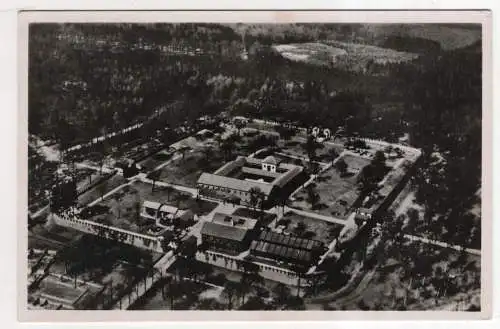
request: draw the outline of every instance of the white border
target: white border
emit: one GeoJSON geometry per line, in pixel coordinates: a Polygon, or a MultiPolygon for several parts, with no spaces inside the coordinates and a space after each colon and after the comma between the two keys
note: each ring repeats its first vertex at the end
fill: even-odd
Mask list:
{"type": "MultiPolygon", "coordinates": [[[[14,10],[6,13],[0,13],[0,26],[3,32],[8,31],[7,36],[3,41],[7,46],[0,52],[1,78],[1,95],[7,110],[16,108],[14,99],[16,84],[14,83],[16,76],[15,67],[16,55],[14,46],[16,39],[16,14],[14,10]]],[[[344,3],[336,4],[338,8],[357,8],[361,7],[366,8],[406,8],[410,7],[417,8],[451,8],[458,5],[464,8],[486,8],[496,3],[491,1],[485,5],[481,6],[485,1],[478,0],[470,2],[456,1],[420,1],[408,4],[395,1],[379,0],[370,5],[365,2],[357,2],[355,7],[351,4],[344,3]]],[[[24,1],[22,7],[40,8],[65,9],[71,8],[75,9],[84,8],[91,9],[104,7],[101,1],[73,1],[69,3],[62,1],[53,1],[47,5],[47,1],[24,1]]],[[[14,111],[3,112],[0,122],[4,126],[0,129],[1,135],[2,151],[12,155],[16,147],[16,139],[13,132],[16,128],[12,123],[15,113],[14,111]]],[[[2,316],[6,310],[12,316],[12,302],[16,296],[13,286],[7,283],[14,281],[15,273],[7,272],[6,278],[2,270],[3,292],[9,292],[9,298],[2,298],[2,316]]],[[[14,225],[10,218],[15,218],[14,214],[15,194],[10,191],[6,195],[2,195],[2,205],[10,205],[5,208],[4,219],[10,221],[5,225],[7,229],[13,229],[14,225]]],[[[275,1],[263,1],[256,0],[251,2],[250,6],[254,8],[274,8],[283,7],[283,4],[277,6],[275,1]]],[[[137,2],[123,1],[120,6],[113,3],[106,3],[107,9],[137,8],[137,2]]],[[[14,161],[15,157],[10,157],[6,162],[2,162],[2,173],[10,173],[15,172],[16,165],[14,161]],[[5,165],[9,166],[4,169],[5,165]]],[[[198,8],[208,5],[203,3],[193,6],[193,1],[181,1],[173,4],[169,1],[169,5],[179,8],[198,8]]],[[[0,239],[4,251],[11,250],[16,235],[7,234],[7,238],[0,239]]],[[[158,2],[145,1],[141,2],[142,9],[153,8],[161,8],[162,4],[158,2]]],[[[17,6],[12,4],[15,1],[5,0],[0,5],[0,9],[6,6],[11,8],[17,6]]],[[[306,8],[317,7],[317,1],[307,1],[306,8]]],[[[348,327],[366,327],[367,323],[358,324],[350,322],[348,327]]],[[[384,326],[407,325],[410,323],[385,323],[384,326]]],[[[14,175],[7,175],[14,188],[16,184],[14,175]]],[[[323,1],[319,6],[324,8],[333,5],[327,1],[323,1]]],[[[226,8],[234,8],[234,4],[222,5],[218,2],[219,7],[226,8]]],[[[9,259],[15,259],[16,255],[11,252],[4,256],[9,259]]],[[[451,323],[439,322],[441,323],[433,323],[433,327],[447,325],[451,323]]],[[[474,326],[484,327],[488,324],[482,323],[473,323],[474,326]]],[[[292,4],[293,7],[298,8],[298,4],[292,4]]],[[[425,315],[420,319],[429,319],[425,315]]],[[[274,322],[272,327],[280,325],[274,322]]],[[[48,328],[54,325],[43,325],[48,328]]],[[[453,322],[454,326],[460,325],[453,322]]],[[[494,132],[496,138],[498,133],[494,132]]],[[[499,244],[495,241],[496,247],[499,244]]]]}

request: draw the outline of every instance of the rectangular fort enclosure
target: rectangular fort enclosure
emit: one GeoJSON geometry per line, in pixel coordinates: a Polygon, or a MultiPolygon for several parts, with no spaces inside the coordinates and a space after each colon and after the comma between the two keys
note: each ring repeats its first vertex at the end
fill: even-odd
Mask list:
{"type": "Polygon", "coordinates": [[[18,276],[18,320],[31,322],[148,321],[354,320],[487,319],[491,316],[492,256],[492,122],[491,11],[23,11],[19,13],[19,159],[18,276]]]}

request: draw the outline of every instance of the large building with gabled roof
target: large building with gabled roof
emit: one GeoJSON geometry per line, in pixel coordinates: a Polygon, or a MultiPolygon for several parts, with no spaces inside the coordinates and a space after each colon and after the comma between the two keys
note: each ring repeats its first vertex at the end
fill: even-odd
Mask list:
{"type": "Polygon", "coordinates": [[[204,222],[201,231],[202,242],[209,249],[235,254],[239,253],[249,248],[250,243],[255,236],[255,230],[257,227],[257,220],[239,216],[220,213],[215,213],[211,222],[204,222]]]}
{"type": "Polygon", "coordinates": [[[263,159],[259,159],[252,157],[246,157],[240,156],[233,161],[227,163],[213,173],[203,173],[197,181],[197,186],[200,194],[206,197],[230,201],[232,202],[250,205],[251,195],[256,188],[262,192],[263,200],[265,202],[273,198],[282,189],[296,177],[303,172],[303,167],[281,161],[271,155],[263,159]]]}

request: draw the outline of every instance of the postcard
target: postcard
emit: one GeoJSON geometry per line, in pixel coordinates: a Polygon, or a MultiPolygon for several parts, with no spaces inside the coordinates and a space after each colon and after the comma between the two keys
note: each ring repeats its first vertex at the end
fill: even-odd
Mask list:
{"type": "Polygon", "coordinates": [[[361,11],[127,11],[19,12],[19,128],[25,133],[19,141],[19,186],[27,187],[19,194],[19,318],[23,321],[124,321],[420,319],[485,319],[491,316],[491,130],[491,12],[361,11]]]}

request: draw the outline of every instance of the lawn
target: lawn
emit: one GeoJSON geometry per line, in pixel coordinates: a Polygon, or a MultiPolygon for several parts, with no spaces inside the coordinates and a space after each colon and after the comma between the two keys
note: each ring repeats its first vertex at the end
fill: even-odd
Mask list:
{"type": "Polygon", "coordinates": [[[352,174],[342,177],[335,168],[331,168],[320,175],[313,184],[313,189],[321,197],[314,209],[308,201],[308,193],[306,188],[301,189],[298,193],[294,195],[295,200],[292,204],[293,207],[314,211],[324,215],[345,218],[347,212],[355,201],[360,196],[356,184],[357,172],[362,165],[362,160],[366,161],[364,163],[369,164],[368,160],[349,156],[350,159],[345,159],[351,173],[352,174]],[[350,160],[355,158],[355,162],[350,160]]]}
{"type": "Polygon", "coordinates": [[[283,225],[286,227],[284,231],[304,238],[317,240],[322,242],[326,245],[330,244],[339,234],[343,226],[338,224],[328,222],[309,217],[305,217],[288,211],[284,216],[276,225],[283,225]],[[297,227],[298,223],[304,223],[303,229],[297,227]]]}

